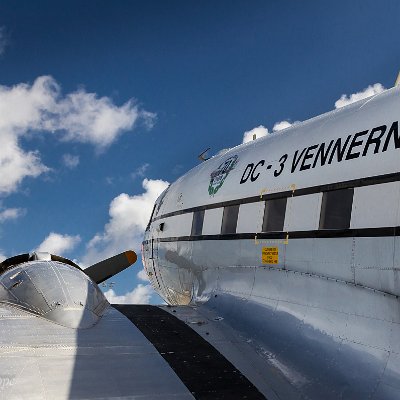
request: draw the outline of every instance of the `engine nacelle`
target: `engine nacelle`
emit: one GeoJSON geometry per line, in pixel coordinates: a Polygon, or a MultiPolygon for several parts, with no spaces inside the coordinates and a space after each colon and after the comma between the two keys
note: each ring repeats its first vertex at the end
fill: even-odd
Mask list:
{"type": "Polygon", "coordinates": [[[69,265],[63,262],[52,260],[43,256],[38,259],[21,263],[10,267],[0,275],[0,302],[12,305],[66,327],[75,328],[89,328],[97,322],[109,304],[98,286],[78,267],[73,264],[69,265]]]}

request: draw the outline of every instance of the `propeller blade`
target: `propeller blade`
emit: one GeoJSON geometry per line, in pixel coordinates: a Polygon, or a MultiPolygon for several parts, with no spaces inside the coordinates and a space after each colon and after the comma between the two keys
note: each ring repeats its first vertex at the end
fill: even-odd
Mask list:
{"type": "Polygon", "coordinates": [[[130,250],[117,255],[99,262],[85,269],[84,272],[95,282],[99,284],[122,271],[127,268],[131,265],[135,263],[137,259],[137,254],[133,251],[130,250]]]}

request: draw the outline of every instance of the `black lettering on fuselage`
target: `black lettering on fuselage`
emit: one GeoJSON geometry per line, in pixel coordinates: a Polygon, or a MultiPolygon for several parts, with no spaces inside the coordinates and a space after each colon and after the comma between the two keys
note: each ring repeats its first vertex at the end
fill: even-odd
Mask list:
{"type": "Polygon", "coordinates": [[[251,173],[251,174],[250,178],[252,182],[256,181],[258,178],[260,174],[259,172],[255,177],[254,174],[256,170],[259,166],[263,166],[265,162],[265,160],[262,160],[258,162],[255,166],[251,173]]]}
{"type": "Polygon", "coordinates": [[[398,131],[398,121],[395,121],[390,128],[388,133],[383,147],[382,152],[384,152],[387,150],[389,143],[390,140],[392,136],[393,135],[395,147],[396,149],[400,147],[400,139],[398,131]]]}
{"type": "MultiPolygon", "coordinates": [[[[332,139],[328,145],[324,142],[306,147],[301,150],[296,150],[293,156],[291,168],[291,173],[298,171],[304,171],[317,166],[323,166],[332,163],[334,159],[338,161],[357,159],[360,155],[365,156],[372,150],[374,154],[387,151],[392,140],[395,149],[400,148],[400,139],[398,121],[394,121],[387,131],[387,125],[378,126],[370,130],[366,130],[358,132],[353,135],[349,135],[345,138],[332,139]],[[385,140],[383,140],[386,131],[387,133],[385,140]]],[[[250,162],[246,167],[240,180],[240,184],[246,183],[250,177],[251,182],[255,182],[261,174],[262,170],[258,171],[257,169],[265,165],[265,160],[261,160],[255,164],[250,162]]],[[[289,158],[288,154],[284,154],[279,160],[279,167],[274,172],[274,176],[277,177],[283,172],[286,160],[289,158]]],[[[228,169],[230,164],[226,163],[221,170],[215,171],[216,176],[228,169]]],[[[270,169],[273,165],[268,165],[266,169],[270,169]]]]}
{"type": "Polygon", "coordinates": [[[346,139],[346,140],[342,147],[341,138],[339,138],[337,139],[333,148],[329,159],[328,164],[331,164],[335,153],[337,154],[337,161],[340,162],[342,161],[346,148],[351,137],[351,135],[349,135],[346,139]]]}
{"type": "Polygon", "coordinates": [[[315,168],[316,165],[320,156],[321,160],[321,166],[324,166],[326,162],[331,148],[333,143],[334,143],[334,140],[331,140],[325,152],[324,153],[325,147],[325,143],[323,142],[318,149],[318,150],[315,156],[314,162],[312,166],[312,168],[315,168]]]}
{"type": "Polygon", "coordinates": [[[291,172],[292,174],[296,169],[298,164],[307,148],[304,148],[298,157],[297,159],[297,156],[299,151],[297,149],[294,155],[292,163],[291,172]]]}
{"type": "Polygon", "coordinates": [[[355,134],[348,149],[347,154],[345,159],[347,160],[354,159],[358,158],[360,156],[360,152],[356,152],[352,153],[352,151],[354,148],[359,146],[363,144],[363,140],[356,140],[362,136],[366,135],[368,132],[368,130],[364,130],[366,131],[362,131],[355,134]]]}
{"type": "Polygon", "coordinates": [[[253,170],[254,165],[255,164],[251,163],[247,165],[243,174],[240,181],[240,184],[242,184],[246,182],[250,176],[253,170]],[[245,178],[245,176],[247,172],[247,176],[245,178]]]}
{"type": "Polygon", "coordinates": [[[386,130],[386,125],[381,125],[383,126],[376,127],[372,129],[365,144],[365,146],[362,155],[363,157],[367,155],[369,148],[370,145],[374,144],[375,146],[374,150],[374,154],[378,154],[381,141],[381,140],[386,130]],[[379,132],[379,135],[376,137],[374,137],[375,133],[376,133],[379,132]]]}
{"type": "Polygon", "coordinates": [[[313,145],[309,147],[308,147],[306,152],[304,156],[302,164],[300,168],[300,171],[306,170],[311,168],[311,164],[306,164],[305,162],[313,157],[314,155],[315,154],[311,152],[314,150],[319,146],[317,145],[313,145]]]}

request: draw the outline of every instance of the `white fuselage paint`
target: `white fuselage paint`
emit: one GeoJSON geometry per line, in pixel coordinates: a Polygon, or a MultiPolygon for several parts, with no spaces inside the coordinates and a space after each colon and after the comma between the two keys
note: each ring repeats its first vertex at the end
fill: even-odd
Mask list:
{"type": "Polygon", "coordinates": [[[400,117],[400,88],[396,87],[381,94],[290,127],[284,131],[238,146],[197,166],[171,185],[158,200],[143,243],[143,262],[155,289],[170,304],[201,304],[218,310],[235,329],[272,355],[275,364],[285,366],[280,372],[307,398],[400,398],[400,234],[400,131],[398,125],[400,117]],[[344,188],[352,191],[347,227],[325,229],[322,222],[327,192],[344,188]],[[276,231],[262,232],[266,204],[279,196],[286,198],[282,227],[276,231]],[[223,229],[224,207],[238,205],[236,229],[224,235],[223,229]],[[193,235],[193,220],[199,211],[204,211],[201,235],[193,235]],[[277,248],[276,263],[268,263],[262,254],[277,248]],[[293,379],[300,374],[304,380],[293,379]],[[291,375],[281,371],[292,371],[291,375]]]}

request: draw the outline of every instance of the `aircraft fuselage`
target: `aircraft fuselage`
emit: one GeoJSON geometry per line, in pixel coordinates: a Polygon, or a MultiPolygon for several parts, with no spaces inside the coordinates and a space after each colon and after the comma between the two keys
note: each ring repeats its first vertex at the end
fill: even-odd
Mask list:
{"type": "Polygon", "coordinates": [[[285,130],[234,148],[199,165],[171,185],[157,200],[143,243],[143,263],[154,287],[169,304],[190,304],[217,310],[226,323],[246,338],[268,363],[273,364],[291,385],[307,398],[400,398],[400,277],[399,273],[400,257],[400,136],[398,123],[400,116],[400,89],[395,88],[373,97],[295,125],[285,130]]]}

